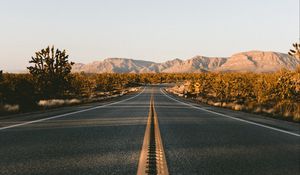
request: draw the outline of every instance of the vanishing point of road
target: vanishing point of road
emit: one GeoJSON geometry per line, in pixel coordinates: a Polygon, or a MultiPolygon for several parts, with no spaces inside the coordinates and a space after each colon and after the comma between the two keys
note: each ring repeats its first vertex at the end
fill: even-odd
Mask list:
{"type": "Polygon", "coordinates": [[[300,137],[299,124],[262,117],[251,114],[198,104],[178,98],[166,93],[161,86],[149,86],[144,88],[138,93],[117,98],[112,102],[87,104],[41,112],[19,115],[14,117],[0,120],[0,175],[20,174],[51,174],[55,175],[94,174],[114,174],[118,175],[127,174],[131,175],[140,174],[182,174],[191,175],[195,174],[212,175],[239,175],[243,174],[260,175],[293,175],[300,174],[300,137]]]}

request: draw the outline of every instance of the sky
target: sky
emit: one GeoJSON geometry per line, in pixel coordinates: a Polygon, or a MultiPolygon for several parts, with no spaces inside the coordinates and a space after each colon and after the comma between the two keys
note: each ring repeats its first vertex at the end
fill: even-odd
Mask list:
{"type": "Polygon", "coordinates": [[[238,52],[253,50],[274,51],[287,53],[293,42],[299,41],[299,0],[25,0],[0,0],[0,69],[10,71],[27,69],[28,62],[36,51],[43,49],[49,45],[53,45],[60,49],[65,49],[70,56],[70,61],[86,63],[111,57],[129,58],[162,62],[173,58],[187,59],[197,55],[210,56],[222,56],[226,57],[238,52]]]}

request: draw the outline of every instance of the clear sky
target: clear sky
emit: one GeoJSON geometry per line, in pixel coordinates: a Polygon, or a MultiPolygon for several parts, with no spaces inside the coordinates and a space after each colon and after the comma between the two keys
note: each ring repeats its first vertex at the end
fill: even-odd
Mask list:
{"type": "Polygon", "coordinates": [[[110,57],[121,57],[148,60],[159,62],[175,58],[187,59],[196,55],[213,56],[229,56],[234,53],[242,51],[254,50],[277,51],[286,53],[291,48],[291,44],[299,40],[299,0],[0,0],[0,69],[9,70],[21,70],[28,66],[28,62],[35,52],[49,45],[54,45],[59,48],[67,50],[72,61],[85,63],[110,57]]]}

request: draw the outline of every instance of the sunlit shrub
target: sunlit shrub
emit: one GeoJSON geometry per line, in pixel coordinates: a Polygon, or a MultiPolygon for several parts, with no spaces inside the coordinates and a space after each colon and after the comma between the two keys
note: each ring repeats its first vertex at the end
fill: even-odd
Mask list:
{"type": "Polygon", "coordinates": [[[299,121],[300,109],[300,70],[299,68],[294,71],[282,70],[275,73],[203,73],[188,79],[189,87],[177,86],[169,90],[180,95],[188,90],[188,96],[195,97],[202,102],[210,104],[210,105],[226,107],[236,110],[246,110],[261,113],[261,112],[276,116],[280,115],[286,118],[292,118],[296,121],[299,121]],[[198,92],[195,87],[193,87],[197,84],[198,92]]]}

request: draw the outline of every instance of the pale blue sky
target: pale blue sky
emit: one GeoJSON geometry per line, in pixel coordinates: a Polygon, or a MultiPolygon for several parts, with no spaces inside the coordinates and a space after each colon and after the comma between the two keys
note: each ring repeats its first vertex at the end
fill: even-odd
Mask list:
{"type": "Polygon", "coordinates": [[[177,58],[186,59],[196,55],[215,56],[228,56],[239,51],[260,50],[286,52],[290,49],[292,43],[299,39],[299,0],[79,0],[0,0],[0,69],[9,70],[20,70],[25,68],[34,52],[50,45],[66,49],[70,55],[71,61],[87,63],[96,60],[101,60],[108,57],[122,57],[155,61],[160,62],[170,59],[177,58]]]}

